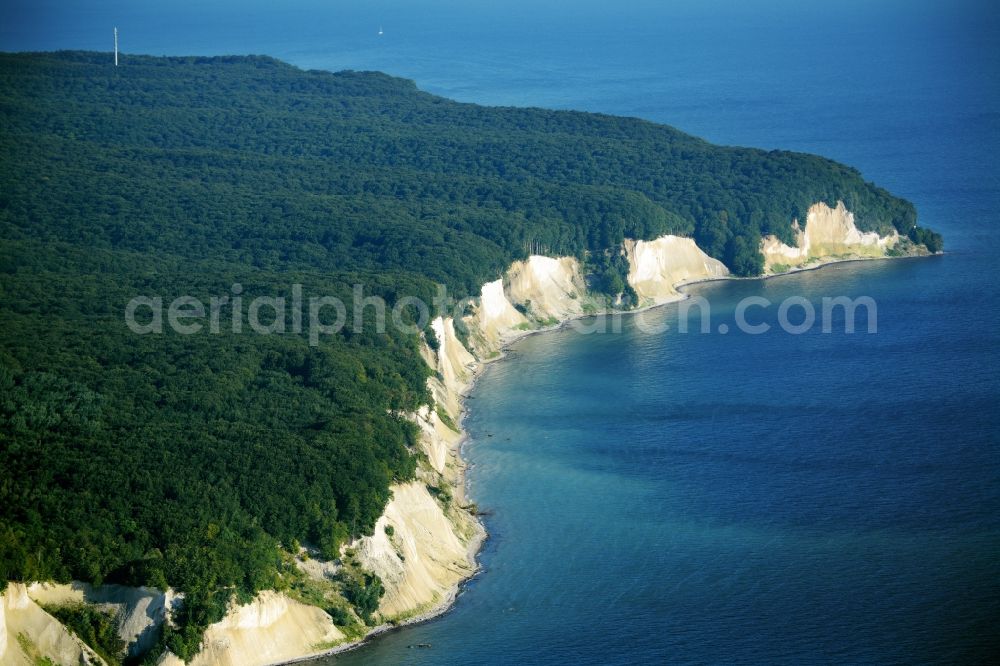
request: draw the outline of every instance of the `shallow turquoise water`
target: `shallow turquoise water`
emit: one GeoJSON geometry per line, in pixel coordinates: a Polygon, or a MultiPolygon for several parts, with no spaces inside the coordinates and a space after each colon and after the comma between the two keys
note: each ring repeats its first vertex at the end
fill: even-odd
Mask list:
{"type": "MultiPolygon", "coordinates": [[[[668,323],[671,331],[652,335],[627,316],[618,335],[581,335],[568,330],[527,338],[506,361],[491,366],[475,389],[466,423],[472,497],[491,512],[482,567],[450,613],[434,621],[385,635],[357,651],[316,663],[975,663],[1000,650],[1000,343],[1000,298],[997,294],[1000,125],[1000,21],[988,2],[838,3],[823,9],[799,3],[617,3],[508,3],[489,10],[442,0],[430,3],[305,4],[295,11],[254,2],[203,10],[188,2],[153,8],[140,3],[71,4],[9,3],[0,31],[0,48],[107,48],[110,21],[119,24],[126,53],[270,53],[306,67],[376,69],[411,77],[426,89],[468,101],[586,109],[665,121],[714,141],[816,152],[856,165],[867,177],[916,203],[922,223],[944,232],[949,254],[936,258],[844,264],[774,280],[710,283],[689,289],[712,304],[711,335],[677,333],[677,305],[643,314],[649,324],[668,323]],[[741,333],[733,323],[735,305],[744,297],[820,299],[871,296],[878,304],[878,333],[741,333]]],[[[755,311],[754,320],[775,322],[773,309],[755,311]]]]}

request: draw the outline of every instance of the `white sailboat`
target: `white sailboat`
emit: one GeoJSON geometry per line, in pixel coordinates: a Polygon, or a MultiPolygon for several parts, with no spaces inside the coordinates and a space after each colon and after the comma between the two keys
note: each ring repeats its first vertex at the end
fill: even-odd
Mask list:
{"type": "Polygon", "coordinates": [[[380,26],[377,34],[380,36],[384,35],[383,34],[383,30],[381,24],[380,26]]]}

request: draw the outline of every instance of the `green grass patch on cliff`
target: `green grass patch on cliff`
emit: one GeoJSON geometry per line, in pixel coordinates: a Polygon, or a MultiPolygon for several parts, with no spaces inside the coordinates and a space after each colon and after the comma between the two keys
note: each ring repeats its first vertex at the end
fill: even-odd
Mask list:
{"type": "Polygon", "coordinates": [[[435,408],[438,417],[444,425],[453,431],[459,432],[459,428],[458,426],[447,412],[442,405],[436,403],[435,408]]]}
{"type": "Polygon", "coordinates": [[[127,646],[118,635],[118,619],[116,613],[104,611],[91,605],[80,603],[71,605],[43,606],[44,610],[54,617],[82,641],[96,652],[110,666],[117,666],[123,663],[127,646]]]}
{"type": "Polygon", "coordinates": [[[25,656],[26,656],[33,666],[59,666],[58,664],[47,657],[42,656],[37,647],[25,633],[19,632],[16,636],[17,645],[25,656]]]}

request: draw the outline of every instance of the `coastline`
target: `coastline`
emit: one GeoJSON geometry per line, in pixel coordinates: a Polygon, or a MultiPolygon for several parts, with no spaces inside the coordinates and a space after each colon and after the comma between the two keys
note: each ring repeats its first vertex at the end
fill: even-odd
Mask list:
{"type": "MultiPolygon", "coordinates": [[[[930,253],[894,256],[872,257],[859,256],[821,260],[810,265],[791,268],[787,271],[748,277],[727,275],[686,280],[673,284],[676,296],[628,310],[608,309],[569,316],[555,324],[535,329],[511,331],[500,339],[495,356],[477,361],[469,370],[471,376],[464,389],[459,395],[461,411],[457,422],[460,437],[453,448],[460,462],[460,472],[454,487],[465,495],[470,489],[467,471],[469,463],[464,456],[464,448],[470,437],[463,425],[469,410],[467,401],[483,374],[487,366],[507,358],[513,345],[528,337],[564,329],[576,320],[609,315],[634,315],[681,302],[692,297],[685,288],[709,282],[764,280],[790,276],[798,273],[817,270],[836,264],[902,259],[922,258],[937,255],[930,253]]],[[[334,647],[328,651],[277,663],[273,666],[302,663],[343,653],[360,648],[381,636],[395,630],[441,617],[452,610],[465,585],[483,571],[478,559],[483,543],[490,537],[483,522],[476,514],[475,519],[481,530],[469,543],[468,554],[474,568],[471,574],[454,585],[438,605],[422,613],[397,623],[385,623],[374,628],[360,640],[334,647]]]]}
{"type": "MultiPolygon", "coordinates": [[[[451,508],[468,511],[467,497],[471,494],[463,445],[470,439],[464,426],[469,397],[488,364],[507,358],[513,344],[528,336],[562,329],[576,320],[599,316],[637,314],[692,298],[686,288],[702,283],[724,280],[765,280],[847,262],[931,256],[922,246],[907,244],[901,254],[885,254],[900,241],[897,234],[885,238],[858,232],[852,215],[839,200],[835,209],[820,202],[811,206],[798,240],[798,250],[804,254],[801,265],[780,264],[762,248],[765,256],[764,274],[750,277],[732,276],[722,264],[704,254],[692,240],[667,235],[652,241],[626,241],[625,252],[629,260],[629,284],[635,288],[642,305],[625,311],[606,305],[582,307],[578,301],[592,298],[582,274],[581,265],[567,258],[532,257],[512,264],[503,279],[484,285],[477,312],[465,320],[477,337],[460,340],[455,334],[453,320],[435,320],[440,349],[430,354],[429,365],[438,372],[440,394],[451,400],[458,437],[448,448],[456,459],[456,475],[449,482],[454,495],[451,508]],[[810,247],[830,252],[835,247],[838,254],[810,254],[810,247]],[[527,318],[526,303],[531,309],[532,320],[527,318]],[[458,357],[451,345],[461,348],[458,357]],[[816,239],[835,243],[822,245],[816,239]],[[777,265],[785,270],[773,272],[777,265]],[[522,309],[512,307],[518,302],[522,309]]],[[[478,530],[466,546],[470,573],[456,581],[432,608],[402,621],[378,626],[361,639],[309,658],[317,658],[354,649],[390,630],[432,619],[450,610],[465,583],[482,571],[477,554],[488,536],[483,521],[474,513],[470,514],[478,530]]],[[[776,256],[796,249],[781,245],[776,256]]]]}
{"type": "MultiPolygon", "coordinates": [[[[294,597],[262,593],[256,603],[232,607],[223,620],[209,627],[217,632],[195,657],[196,663],[253,663],[262,666],[309,662],[357,649],[390,631],[439,617],[451,610],[466,583],[483,571],[478,557],[489,534],[472,497],[465,447],[470,440],[465,421],[470,409],[468,401],[489,364],[507,358],[517,342],[529,336],[562,329],[581,319],[637,314],[692,298],[689,286],[723,280],[765,280],[845,262],[933,256],[919,245],[890,256],[848,252],[813,258],[777,273],[767,264],[763,275],[737,278],[688,239],[666,235],[652,242],[634,241],[624,249],[629,261],[628,283],[635,291],[639,305],[629,309],[617,309],[605,296],[589,291],[580,262],[572,257],[557,258],[535,255],[513,263],[501,278],[485,284],[472,312],[458,322],[451,316],[439,316],[430,323],[435,337],[425,339],[420,352],[432,373],[427,382],[431,400],[409,416],[422,430],[417,447],[425,456],[414,479],[392,485],[393,493],[372,535],[356,539],[349,547],[359,553],[357,563],[383,580],[387,593],[380,603],[379,624],[353,640],[340,631],[319,606],[294,597]],[[277,619],[311,612],[310,635],[293,628],[303,624],[279,627],[277,619]]],[[[180,660],[167,650],[160,659],[161,666],[180,665],[180,660]]],[[[61,634],[69,631],[56,622],[61,634]]]]}

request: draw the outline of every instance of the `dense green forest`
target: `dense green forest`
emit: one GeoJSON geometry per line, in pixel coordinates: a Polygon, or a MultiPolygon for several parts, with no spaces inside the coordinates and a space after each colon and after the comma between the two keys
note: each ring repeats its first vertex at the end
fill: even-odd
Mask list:
{"type": "Polygon", "coordinates": [[[615,252],[625,237],[649,239],[667,233],[687,234],[740,275],[760,273],[759,239],[769,233],[791,242],[791,223],[815,201],[846,202],[863,230],[897,230],[935,249],[940,237],[916,226],[914,207],[862,179],[857,171],[823,158],[795,153],[714,146],[664,125],[604,115],[464,105],[421,92],[411,82],[377,73],[303,71],[267,57],[165,58],[129,56],[115,69],[106,53],[0,54],[0,581],[47,579],[174,586],[188,594],[180,629],[166,640],[181,655],[191,654],[203,626],[221,617],[227,598],[274,586],[283,569],[280,546],[305,541],[331,558],[348,538],[370,532],[388,497],[389,483],[414,477],[416,428],[398,415],[429,401],[417,335],[348,328],[314,346],[302,335],[134,335],[123,322],[124,305],[136,295],[211,297],[241,283],[245,297],[286,295],[291,284],[351,302],[351,284],[395,302],[404,295],[429,296],[440,282],[458,296],[469,295],[529,251],[579,256],[589,266],[596,289],[621,287],[623,266],[615,252]]]}

